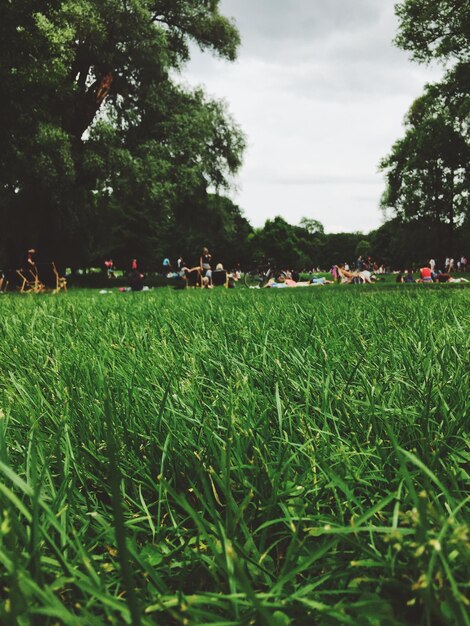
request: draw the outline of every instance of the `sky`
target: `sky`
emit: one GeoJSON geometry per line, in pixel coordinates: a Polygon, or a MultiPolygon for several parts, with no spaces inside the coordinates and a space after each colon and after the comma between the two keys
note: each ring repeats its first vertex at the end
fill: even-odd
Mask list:
{"type": "Polygon", "coordinates": [[[237,61],[231,63],[195,49],[182,78],[189,85],[203,85],[210,96],[226,101],[228,109],[246,135],[247,147],[242,168],[235,178],[233,188],[228,194],[256,228],[278,215],[295,225],[304,217],[317,219],[324,225],[326,232],[369,231],[384,222],[379,200],[385,188],[384,175],[377,170],[380,160],[388,154],[393,143],[403,135],[403,118],[412,102],[421,93],[425,83],[437,80],[441,74],[437,69],[419,65],[409,60],[408,54],[392,46],[398,23],[394,13],[395,0],[221,0],[220,13],[234,19],[240,32],[242,42],[237,61]]]}

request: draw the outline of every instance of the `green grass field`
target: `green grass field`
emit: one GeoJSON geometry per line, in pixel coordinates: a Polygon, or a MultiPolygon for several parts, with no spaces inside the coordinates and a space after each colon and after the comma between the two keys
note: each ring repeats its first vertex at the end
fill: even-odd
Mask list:
{"type": "Polygon", "coordinates": [[[76,292],[58,296],[1,296],[0,302],[0,621],[1,625],[203,624],[220,625],[453,625],[470,625],[469,353],[470,289],[418,286],[409,289],[357,287],[273,291],[248,289],[179,292],[166,289],[136,294],[76,292]]]}

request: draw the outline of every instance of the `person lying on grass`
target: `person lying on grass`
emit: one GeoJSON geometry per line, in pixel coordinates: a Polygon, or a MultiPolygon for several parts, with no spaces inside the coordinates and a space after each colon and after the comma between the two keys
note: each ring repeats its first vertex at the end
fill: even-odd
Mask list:
{"type": "Polygon", "coordinates": [[[309,281],[301,281],[295,282],[292,278],[288,278],[283,275],[278,275],[275,277],[271,277],[263,288],[285,288],[306,287],[310,287],[318,285],[332,284],[333,281],[329,281],[323,278],[314,278],[309,281]]]}
{"type": "Polygon", "coordinates": [[[459,278],[455,278],[450,275],[450,274],[439,271],[436,276],[435,280],[440,283],[466,283],[470,282],[466,279],[461,277],[459,278]]]}

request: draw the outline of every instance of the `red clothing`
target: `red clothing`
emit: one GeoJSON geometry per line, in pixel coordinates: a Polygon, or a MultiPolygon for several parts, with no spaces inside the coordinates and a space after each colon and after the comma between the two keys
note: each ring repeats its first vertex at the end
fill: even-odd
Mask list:
{"type": "Polygon", "coordinates": [[[422,279],[432,279],[432,275],[431,270],[429,267],[424,267],[420,269],[420,274],[422,279]]]}

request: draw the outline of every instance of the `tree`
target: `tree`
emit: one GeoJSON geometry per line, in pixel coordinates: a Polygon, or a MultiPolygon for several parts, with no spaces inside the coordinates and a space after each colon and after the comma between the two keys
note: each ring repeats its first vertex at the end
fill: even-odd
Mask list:
{"type": "Polygon", "coordinates": [[[394,144],[390,154],[381,162],[381,167],[386,173],[387,187],[382,200],[382,206],[393,208],[397,216],[404,221],[418,221],[433,224],[439,235],[443,254],[451,252],[454,242],[454,230],[469,213],[470,178],[469,173],[470,139],[469,125],[470,113],[470,2],[451,0],[404,0],[395,7],[399,21],[399,30],[395,41],[398,46],[410,52],[417,62],[429,62],[436,59],[446,63],[450,69],[440,83],[426,86],[424,94],[414,102],[405,120],[405,136],[394,144]]]}
{"type": "Polygon", "coordinates": [[[279,269],[301,269],[306,267],[311,261],[302,249],[299,234],[304,230],[287,223],[282,217],[278,216],[271,220],[267,220],[263,228],[257,231],[251,239],[251,244],[253,252],[253,258],[256,263],[268,263],[279,269]]]}
{"type": "Polygon", "coordinates": [[[469,167],[470,157],[470,146],[466,113],[468,106],[468,98],[461,98],[462,76],[455,82],[458,88],[452,88],[452,73],[444,83],[427,86],[424,94],[414,102],[405,120],[405,136],[394,144],[390,154],[381,162],[381,167],[386,173],[387,187],[382,199],[382,207],[392,209],[404,222],[429,218],[440,231],[442,247],[452,250],[453,243],[453,232],[456,224],[460,224],[468,209],[470,189],[469,167]]]}
{"type": "Polygon", "coordinates": [[[371,244],[369,240],[367,239],[361,239],[356,246],[355,251],[355,257],[361,257],[366,258],[370,256],[371,250],[371,244]]]}
{"type": "Polygon", "coordinates": [[[405,222],[399,218],[395,218],[386,222],[379,228],[368,235],[371,245],[371,257],[391,269],[406,269],[417,265],[422,266],[428,263],[430,258],[436,259],[436,253],[439,249],[439,233],[431,219],[425,217],[411,222],[405,222]]]}
{"type": "Polygon", "coordinates": [[[322,267],[328,269],[335,264],[347,262],[352,263],[356,257],[356,249],[359,242],[365,239],[365,235],[359,231],[352,233],[334,233],[325,235],[325,240],[324,253],[322,261],[322,267]]]}
{"type": "Polygon", "coordinates": [[[324,228],[323,224],[319,221],[315,219],[303,217],[300,221],[299,226],[306,230],[309,234],[313,234],[317,233],[320,234],[324,234],[324,228]]]}
{"type": "Polygon", "coordinates": [[[199,260],[202,247],[208,247],[212,254],[213,263],[222,263],[227,268],[234,268],[241,265],[246,268],[248,253],[248,243],[252,228],[239,207],[228,198],[218,194],[207,194],[203,192],[198,196],[186,197],[177,205],[173,214],[173,219],[166,226],[165,242],[166,246],[163,256],[169,256],[175,258],[181,254],[189,265],[195,265],[199,260]]]}
{"type": "Polygon", "coordinates": [[[446,60],[455,60],[468,63],[470,59],[470,2],[466,0],[404,0],[396,6],[396,13],[399,19],[399,31],[395,41],[398,46],[412,53],[412,57],[419,62],[428,62],[433,59],[446,60]]]}
{"type": "Polygon", "coordinates": [[[0,129],[0,209],[3,223],[8,225],[10,249],[33,244],[50,248],[65,260],[89,257],[93,245],[108,246],[105,234],[111,230],[111,237],[125,233],[141,246],[151,226],[150,243],[156,232],[155,224],[163,224],[170,216],[180,193],[212,184],[220,188],[228,185],[228,176],[240,166],[244,139],[222,104],[207,99],[200,91],[187,92],[175,82],[174,75],[188,58],[191,41],[232,61],[239,43],[239,35],[233,24],[219,13],[219,0],[129,0],[47,0],[39,5],[33,0],[17,0],[0,5],[0,79],[2,86],[0,116],[9,122],[0,129]]]}

